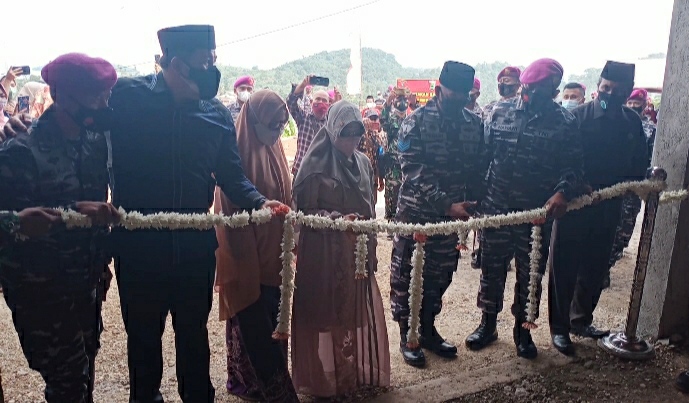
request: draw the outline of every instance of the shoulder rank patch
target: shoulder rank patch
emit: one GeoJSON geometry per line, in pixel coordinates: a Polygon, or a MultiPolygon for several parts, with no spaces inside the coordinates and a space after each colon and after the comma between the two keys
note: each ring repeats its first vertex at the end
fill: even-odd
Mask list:
{"type": "Polygon", "coordinates": [[[404,139],[400,138],[399,140],[398,138],[398,150],[401,152],[406,152],[410,147],[411,140],[409,139],[404,139]]]}

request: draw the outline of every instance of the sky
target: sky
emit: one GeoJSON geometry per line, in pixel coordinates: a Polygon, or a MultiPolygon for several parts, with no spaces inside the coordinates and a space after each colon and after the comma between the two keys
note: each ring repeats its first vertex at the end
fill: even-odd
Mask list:
{"type": "Polygon", "coordinates": [[[218,58],[220,64],[267,69],[325,50],[336,50],[350,47],[352,33],[361,31],[362,46],[381,49],[394,55],[404,67],[437,68],[447,59],[470,63],[501,61],[523,65],[542,57],[550,57],[562,62],[566,75],[581,73],[586,67],[602,67],[607,59],[631,62],[650,53],[666,53],[671,21],[673,0],[638,1],[634,0],[483,0],[460,1],[436,0],[319,0],[253,0],[245,2],[222,0],[173,1],[169,0],[33,0],[30,10],[15,3],[14,15],[3,20],[3,33],[0,37],[0,76],[11,65],[43,65],[64,52],[81,52],[105,58],[114,64],[135,65],[142,73],[152,71],[154,54],[161,53],[155,32],[164,27],[187,24],[211,24],[215,26],[218,58]],[[267,35],[259,35],[291,25],[298,26],[267,35]]]}

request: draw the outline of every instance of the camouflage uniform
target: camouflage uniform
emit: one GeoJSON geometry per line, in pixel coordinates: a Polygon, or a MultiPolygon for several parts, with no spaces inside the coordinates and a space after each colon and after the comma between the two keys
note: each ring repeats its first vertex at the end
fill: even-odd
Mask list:
{"type": "MultiPolygon", "coordinates": [[[[463,108],[463,117],[456,121],[447,120],[440,116],[435,97],[403,121],[399,131],[398,149],[403,175],[396,218],[399,222],[424,224],[450,220],[445,211],[452,203],[480,199],[484,184],[483,180],[487,164],[483,135],[483,126],[479,117],[463,108]]],[[[423,302],[421,311],[422,323],[432,323],[434,317],[441,311],[443,294],[451,283],[453,274],[457,269],[459,254],[456,248],[457,234],[450,236],[437,236],[429,237],[425,246],[425,258],[423,292],[423,302]]],[[[416,245],[412,237],[396,235],[393,244],[391,268],[391,299],[393,319],[399,322],[407,322],[409,315],[409,290],[411,266],[411,255],[416,245]]]]}
{"type": "MultiPolygon", "coordinates": [[[[24,241],[10,239],[6,261],[0,270],[0,281],[24,353],[30,367],[40,373],[46,383],[45,398],[47,402],[92,402],[95,363],[101,329],[100,310],[101,304],[97,296],[97,288],[106,259],[104,244],[106,230],[101,228],[67,230],[63,227],[43,237],[24,241]]],[[[108,177],[107,164],[109,144],[103,134],[84,131],[77,141],[66,140],[58,129],[52,109],[48,109],[31,129],[31,134],[23,134],[0,145],[0,209],[18,211],[31,206],[67,207],[79,200],[105,201],[107,197],[108,177]]]]}
{"type": "Polygon", "coordinates": [[[232,117],[233,121],[236,124],[238,117],[238,116],[241,111],[243,105],[241,104],[237,101],[235,101],[235,102],[229,105],[228,108],[232,117]]]}
{"type": "Polygon", "coordinates": [[[496,101],[492,101],[483,107],[482,115],[481,115],[484,121],[488,120],[490,119],[490,115],[495,107],[497,105],[502,102],[508,101],[514,99],[516,99],[516,95],[515,97],[502,98],[502,96],[500,100],[496,101]]]}
{"type": "MultiPolygon", "coordinates": [[[[485,137],[489,150],[491,160],[487,178],[487,195],[482,204],[482,213],[493,215],[522,211],[542,207],[555,192],[563,192],[568,200],[576,196],[581,188],[580,182],[583,174],[583,150],[575,116],[553,102],[551,110],[544,114],[533,115],[525,110],[521,99],[516,98],[496,104],[489,119],[485,123],[485,137]]],[[[477,304],[484,313],[494,315],[502,311],[507,267],[511,258],[515,257],[517,274],[512,313],[518,321],[524,321],[528,291],[532,224],[483,229],[482,234],[482,272],[477,304]]],[[[543,225],[540,266],[539,271],[544,274],[548,253],[551,223],[543,225]]],[[[536,296],[540,302],[541,289],[540,285],[536,296]]]]}
{"type": "MultiPolygon", "coordinates": [[[[628,246],[635,228],[636,220],[641,208],[641,199],[635,195],[628,195],[623,198],[621,220],[618,226],[614,244],[610,259],[609,266],[612,267],[623,257],[623,252],[628,246]]],[[[641,116],[643,130],[646,137],[648,149],[649,161],[649,167],[651,164],[651,160],[656,132],[656,126],[648,116],[641,116]]]]}
{"type": "Polygon", "coordinates": [[[383,128],[387,137],[387,143],[384,147],[385,172],[380,173],[384,175],[385,183],[385,219],[392,220],[395,216],[397,207],[399,192],[402,181],[402,173],[398,153],[398,135],[401,124],[405,117],[399,115],[391,110],[391,107],[387,106],[383,109],[381,120],[383,128]]]}

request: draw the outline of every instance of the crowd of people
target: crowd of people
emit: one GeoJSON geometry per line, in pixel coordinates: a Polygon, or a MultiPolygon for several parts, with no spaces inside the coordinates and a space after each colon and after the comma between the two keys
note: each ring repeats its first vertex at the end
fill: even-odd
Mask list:
{"type": "MultiPolygon", "coordinates": [[[[161,402],[162,339],[167,315],[171,315],[175,333],[178,392],[184,402],[214,402],[207,324],[215,290],[221,319],[226,322],[227,392],[248,401],[297,402],[299,394],[326,398],[351,393],[364,386],[390,386],[390,352],[382,298],[375,276],[354,278],[356,234],[327,229],[296,228],[296,273],[291,332],[291,372],[288,365],[288,341],[274,336],[280,300],[283,213],[290,209],[334,219],[356,220],[376,218],[377,192],[385,191],[385,219],[421,225],[546,207],[548,219],[542,222],[541,275],[550,253],[549,320],[553,346],[565,355],[576,354],[570,334],[599,339],[608,333],[593,326],[593,314],[610,269],[628,243],[641,204],[636,196],[600,202],[592,207],[565,215],[568,200],[602,188],[645,177],[655,136],[655,115],[647,113],[648,93],[634,87],[635,65],[609,61],[603,68],[594,99],[586,102],[586,87],[572,82],[559,89],[565,70],[555,59],[538,59],[523,70],[507,65],[498,76],[500,99],[480,107],[480,83],[472,66],[452,61],[444,63],[433,98],[421,106],[407,88],[397,87],[367,98],[364,109],[344,100],[338,90],[310,86],[311,75],[293,86],[286,98],[270,90],[255,90],[252,76],[239,77],[234,86],[236,102],[226,106],[217,98],[220,76],[216,63],[214,27],[195,25],[162,29],[157,33],[162,52],[155,75],[120,79],[110,62],[78,53],[63,54],[40,70],[45,84],[27,89],[34,98],[29,111],[18,111],[11,91],[20,72],[12,69],[0,82],[7,122],[0,134],[0,208],[1,286],[29,367],[42,374],[47,402],[93,402],[96,357],[102,330],[101,307],[108,292],[112,259],[127,338],[130,402],[161,402]],[[253,209],[273,209],[271,223],[203,231],[123,230],[116,207],[148,214],[163,212],[232,214],[253,209]],[[56,208],[70,208],[91,218],[92,228],[66,229],[56,208]],[[291,167],[280,139],[288,129],[297,135],[297,152],[291,167]]],[[[460,259],[459,236],[414,236],[394,235],[390,274],[392,318],[399,324],[401,358],[411,366],[424,366],[426,352],[452,359],[458,348],[439,334],[434,322],[460,259]],[[419,347],[407,342],[412,255],[417,241],[426,243],[419,347]]],[[[497,340],[497,316],[503,309],[505,284],[512,259],[517,273],[513,305],[515,349],[517,356],[532,360],[539,354],[526,322],[531,224],[484,229],[471,264],[482,272],[477,304],[483,319],[465,341],[466,348],[477,352],[497,340]]],[[[377,272],[376,236],[368,236],[367,272],[377,272]]],[[[689,374],[677,382],[689,391],[689,374]]]]}

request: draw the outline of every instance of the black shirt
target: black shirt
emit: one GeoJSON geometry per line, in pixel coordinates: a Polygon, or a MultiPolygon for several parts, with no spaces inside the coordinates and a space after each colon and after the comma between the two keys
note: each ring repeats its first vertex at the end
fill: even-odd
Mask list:
{"type": "MultiPolygon", "coordinates": [[[[595,190],[609,187],[621,182],[643,180],[648,166],[648,150],[645,136],[640,118],[638,114],[625,106],[621,106],[621,111],[614,115],[607,113],[602,109],[598,99],[575,108],[572,112],[578,119],[584,150],[584,161],[585,181],[595,190]]],[[[619,198],[604,202],[596,206],[586,208],[574,214],[570,214],[573,219],[580,219],[581,225],[593,224],[612,227],[619,223],[621,202],[619,198]]]]}
{"type": "Polygon", "coordinates": [[[119,79],[112,92],[110,103],[115,112],[115,125],[111,131],[113,183],[113,203],[127,210],[135,210],[143,212],[207,212],[212,205],[214,188],[217,183],[234,204],[247,209],[259,208],[266,200],[246,177],[243,170],[237,148],[235,127],[229,112],[218,99],[190,102],[183,106],[176,106],[161,73],[144,77],[119,79]]]}
{"type": "MultiPolygon", "coordinates": [[[[235,126],[229,111],[217,99],[194,101],[178,106],[161,73],[143,77],[119,79],[112,92],[110,104],[115,113],[114,127],[111,131],[112,153],[112,176],[113,204],[128,211],[135,210],[145,214],[160,212],[207,213],[212,205],[214,189],[217,184],[235,205],[249,210],[259,208],[266,200],[245,176],[238,153],[235,126]]],[[[152,270],[164,270],[172,272],[177,264],[189,264],[213,257],[217,244],[214,231],[183,230],[167,231],[147,230],[130,232],[116,227],[113,233],[113,254],[125,260],[145,260],[152,270]]],[[[205,272],[200,270],[199,275],[206,276],[205,272]]]]}

